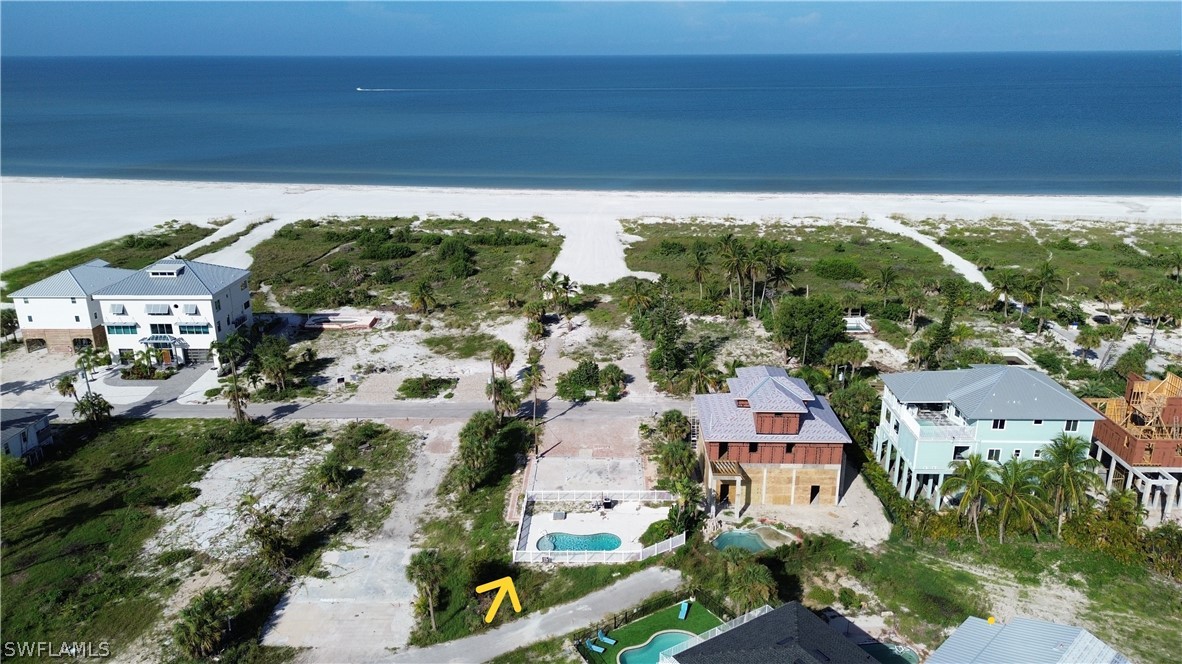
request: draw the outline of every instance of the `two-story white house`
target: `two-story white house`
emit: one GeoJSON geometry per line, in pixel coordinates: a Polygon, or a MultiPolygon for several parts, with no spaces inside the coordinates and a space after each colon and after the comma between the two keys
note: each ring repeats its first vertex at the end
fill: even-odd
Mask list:
{"type": "Polygon", "coordinates": [[[138,351],[148,347],[159,349],[162,363],[181,362],[185,363],[200,362],[210,359],[211,344],[222,340],[239,328],[252,324],[248,270],[180,259],[163,259],[123,279],[96,291],[91,297],[99,305],[109,350],[125,361],[138,351]]]}
{"type": "Polygon", "coordinates": [[[100,306],[90,297],[96,292],[131,276],[136,271],[111,267],[106,261],[94,260],[55,274],[11,294],[26,347],[30,351],[46,348],[51,352],[74,352],[86,346],[102,347],[108,345],[100,306]]]}
{"type": "Polygon", "coordinates": [[[1048,376],[1031,369],[1002,365],[981,365],[969,369],[883,374],[884,389],[879,423],[873,439],[873,456],[888,472],[898,491],[909,500],[920,494],[939,504],[939,487],[953,470],[949,465],[974,453],[999,464],[1010,458],[1037,459],[1050,441],[1063,432],[1091,441],[1094,424],[1101,416],[1048,376]]]}

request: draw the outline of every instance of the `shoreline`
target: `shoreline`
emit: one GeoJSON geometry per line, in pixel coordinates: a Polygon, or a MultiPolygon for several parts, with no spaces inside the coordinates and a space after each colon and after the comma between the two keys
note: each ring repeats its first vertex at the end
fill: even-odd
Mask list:
{"type": "MultiPolygon", "coordinates": [[[[275,219],[250,234],[255,244],[285,224],[305,218],[394,215],[489,217],[495,219],[545,217],[566,239],[553,268],[583,283],[603,283],[631,274],[623,260],[624,238],[619,219],[671,220],[696,218],[751,223],[791,220],[806,224],[901,215],[914,219],[946,217],[978,223],[991,217],[1024,220],[1114,222],[1149,226],[1182,223],[1182,198],[1172,196],[780,193],[490,189],[366,185],[334,185],[153,180],[122,180],[7,176],[0,179],[3,196],[3,270],[151,228],[169,220],[202,224],[232,216],[236,220],[225,228],[227,233],[268,217],[275,219]]],[[[248,267],[250,258],[241,241],[205,258],[248,267]]]]}

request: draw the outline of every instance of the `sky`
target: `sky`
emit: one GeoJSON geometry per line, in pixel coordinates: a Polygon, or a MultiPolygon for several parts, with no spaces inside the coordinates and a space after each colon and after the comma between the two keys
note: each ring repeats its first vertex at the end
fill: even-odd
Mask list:
{"type": "Polygon", "coordinates": [[[1182,50],[1182,1],[1153,2],[597,2],[30,2],[6,0],[0,3],[0,52],[4,55],[72,56],[83,55],[320,55],[361,56],[396,55],[661,55],[1046,51],[1182,50]]]}

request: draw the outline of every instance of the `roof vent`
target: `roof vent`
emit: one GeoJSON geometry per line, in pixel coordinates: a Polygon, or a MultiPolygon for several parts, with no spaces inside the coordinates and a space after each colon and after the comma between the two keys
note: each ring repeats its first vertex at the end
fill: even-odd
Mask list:
{"type": "Polygon", "coordinates": [[[786,647],[794,644],[796,640],[795,636],[788,636],[776,642],[777,645],[786,647]]]}

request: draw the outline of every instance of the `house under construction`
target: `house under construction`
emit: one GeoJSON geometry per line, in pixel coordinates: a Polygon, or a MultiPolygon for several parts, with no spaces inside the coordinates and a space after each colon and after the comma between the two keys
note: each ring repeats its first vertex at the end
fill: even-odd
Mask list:
{"type": "Polygon", "coordinates": [[[1134,489],[1140,494],[1142,505],[1150,510],[1150,520],[1167,517],[1176,509],[1182,508],[1182,377],[1168,372],[1162,380],[1148,380],[1136,374],[1129,374],[1124,396],[1115,398],[1085,398],[1086,402],[1106,417],[1095,423],[1093,454],[1107,469],[1106,485],[1134,489]]]}

